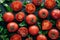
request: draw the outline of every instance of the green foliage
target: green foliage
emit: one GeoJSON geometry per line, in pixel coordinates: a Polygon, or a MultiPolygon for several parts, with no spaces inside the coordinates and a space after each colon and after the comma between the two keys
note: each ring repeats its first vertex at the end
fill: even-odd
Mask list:
{"type": "Polygon", "coordinates": [[[0,22],[3,21],[2,14],[0,14],[0,22]]]}

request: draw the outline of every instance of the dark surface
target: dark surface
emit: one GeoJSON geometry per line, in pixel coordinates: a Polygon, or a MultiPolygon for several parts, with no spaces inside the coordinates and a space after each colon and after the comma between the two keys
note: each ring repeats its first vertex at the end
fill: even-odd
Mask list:
{"type": "MultiPolygon", "coordinates": [[[[4,6],[0,4],[0,8],[2,8],[2,12],[0,13],[4,14],[5,11],[6,13],[6,10],[4,6]]],[[[0,26],[1,24],[5,29],[7,24],[6,22],[5,22],[0,22],[0,26]]],[[[48,18],[45,19],[48,20],[52,19],[53,20],[50,15],[50,12],[48,17],[48,18]]],[[[25,11],[25,7],[23,7],[21,11],[25,12],[27,16],[27,13],[25,11]]],[[[39,10],[35,10],[37,11],[33,13],[37,16],[39,15],[37,15],[38,11],[39,10]]],[[[36,40],[36,36],[32,36],[33,38],[33,40],[36,40]]],[[[48,11],[51,12],[52,10],[58,8],[56,7],[48,11]]],[[[10,38],[11,34],[15,34],[13,33],[8,33],[8,34],[10,38]]],[[[39,18],[39,22],[42,22],[43,20],[39,18]]],[[[47,33],[46,35],[48,39],[48,40],[52,40],[48,37],[47,33]]],[[[13,21],[19,24],[21,22],[17,22],[16,20],[13,21]]],[[[54,24],[52,28],[56,28],[58,30],[54,24]]],[[[14,15],[19,12],[13,12],[14,15]]],[[[26,26],[28,29],[29,26],[30,25],[26,26]]],[[[25,40],[25,38],[21,38],[24,40],[25,40]]],[[[25,2],[23,0],[20,1],[25,2]]],[[[9,3],[5,2],[8,4],[11,4],[9,3]]],[[[55,19],[54,21],[56,21],[55,19]]],[[[26,0],[26,1],[27,1],[28,0],[26,0]]],[[[32,0],[30,0],[30,1],[31,1],[32,0]]],[[[37,8],[38,8],[38,7],[37,6],[37,8]]],[[[40,28],[40,30],[41,30],[41,29],[40,28]]],[[[60,31],[59,30],[59,32],[60,32],[60,31]]],[[[16,33],[16,32],[15,31],[15,33],[16,33]]],[[[26,38],[27,38],[27,37],[26,36],[26,38]]],[[[0,40],[1,40],[1,39],[0,38],[0,40]]],[[[58,40],[58,39],[57,38],[57,40],[58,40]]],[[[59,40],[60,40],[60,39],[59,38],[59,40]]]]}

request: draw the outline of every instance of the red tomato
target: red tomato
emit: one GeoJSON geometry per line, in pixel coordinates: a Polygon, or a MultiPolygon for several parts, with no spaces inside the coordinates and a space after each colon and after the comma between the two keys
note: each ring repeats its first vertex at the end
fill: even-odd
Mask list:
{"type": "Polygon", "coordinates": [[[26,16],[26,22],[30,25],[32,25],[36,23],[37,21],[37,19],[35,15],[33,14],[29,14],[31,15],[26,16]]]}
{"type": "Polygon", "coordinates": [[[56,3],[56,1],[54,0],[45,0],[45,6],[47,9],[51,9],[55,7],[56,3]]]}
{"type": "Polygon", "coordinates": [[[14,1],[11,3],[11,7],[14,11],[18,11],[22,9],[22,3],[19,1],[14,1]]]}
{"type": "Polygon", "coordinates": [[[32,0],[33,3],[37,6],[39,6],[42,2],[42,0],[32,0]]]}
{"type": "Polygon", "coordinates": [[[15,17],[16,17],[16,20],[21,22],[21,20],[22,22],[25,16],[25,13],[24,12],[20,12],[18,13],[17,13],[15,17]]]}
{"type": "Polygon", "coordinates": [[[52,29],[48,32],[48,36],[52,39],[57,39],[59,37],[59,33],[58,30],[54,29],[52,29]]]}
{"type": "Polygon", "coordinates": [[[11,36],[10,40],[22,40],[21,36],[17,34],[13,34],[15,35],[11,36]]]}
{"type": "Polygon", "coordinates": [[[25,39],[27,40],[34,40],[30,37],[28,38],[25,39]]]}
{"type": "Polygon", "coordinates": [[[10,12],[5,12],[3,15],[3,17],[4,21],[9,22],[13,21],[14,19],[14,15],[10,12]]]}
{"type": "Polygon", "coordinates": [[[41,34],[42,35],[38,35],[36,40],[47,40],[46,36],[41,34]]]}
{"type": "Polygon", "coordinates": [[[59,9],[54,9],[51,13],[52,18],[55,19],[59,19],[60,12],[59,9]]]}
{"type": "Polygon", "coordinates": [[[57,19],[56,26],[60,31],[60,20],[58,20],[57,19]]]}
{"type": "Polygon", "coordinates": [[[39,31],[39,30],[38,26],[32,25],[34,26],[30,26],[29,29],[29,33],[32,35],[37,35],[39,31]]]}
{"type": "Polygon", "coordinates": [[[39,10],[38,14],[40,18],[43,18],[44,19],[48,17],[48,13],[49,13],[47,9],[43,9],[39,10]]]}
{"type": "Polygon", "coordinates": [[[18,24],[14,22],[11,22],[7,24],[7,28],[9,32],[14,32],[18,30],[18,24]]]}
{"type": "Polygon", "coordinates": [[[28,33],[28,29],[26,27],[22,27],[18,29],[18,33],[23,37],[26,37],[28,33]]]}
{"type": "Polygon", "coordinates": [[[35,12],[36,8],[34,4],[30,3],[26,5],[26,12],[30,14],[35,12]]]}
{"type": "Polygon", "coordinates": [[[48,30],[52,28],[52,23],[48,20],[44,20],[42,23],[42,30],[48,30]]]}

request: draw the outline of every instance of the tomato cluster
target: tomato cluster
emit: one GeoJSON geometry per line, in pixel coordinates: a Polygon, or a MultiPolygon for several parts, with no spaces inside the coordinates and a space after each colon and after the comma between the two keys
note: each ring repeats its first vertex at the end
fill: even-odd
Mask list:
{"type": "MultiPolygon", "coordinates": [[[[19,1],[14,1],[10,4],[11,5],[11,7],[14,11],[18,12],[18,13],[15,14],[14,16],[12,12],[6,12],[3,14],[3,18],[5,22],[8,22],[8,24],[7,24],[7,30],[12,33],[12,32],[18,32],[10,37],[10,40],[22,40],[22,37],[26,37],[29,33],[30,35],[35,36],[37,35],[36,40],[48,40],[47,37],[44,34],[39,34],[40,31],[40,27],[36,25],[35,25],[38,21],[36,15],[34,13],[36,11],[36,6],[38,6],[41,5],[42,2],[42,0],[32,0],[32,3],[29,3],[25,6],[25,9],[28,15],[26,15],[25,12],[22,11],[20,11],[23,7],[22,7],[22,2],[19,1]],[[25,20],[28,26],[28,28],[25,26],[24,27],[19,27],[19,25],[16,22],[13,21],[16,20],[17,22],[20,22],[20,23],[25,20]],[[18,12],[19,10],[20,12],[18,12]]],[[[52,28],[53,27],[53,23],[46,19],[49,16],[49,12],[48,9],[51,9],[55,7],[56,3],[55,0],[45,0],[45,6],[46,8],[43,8],[38,11],[38,13],[37,12],[38,16],[40,19],[44,19],[42,20],[41,27],[43,27],[41,28],[42,30],[46,30],[49,31],[47,35],[48,35],[48,37],[52,40],[54,40],[57,39],[59,37],[59,31],[58,30],[60,30],[60,10],[59,9],[55,9],[53,11],[51,11],[50,15],[52,19],[53,19],[58,21],[56,21],[56,27],[57,29],[52,28]],[[46,8],[48,8],[46,9],[46,8]]],[[[24,40],[33,40],[33,38],[29,37],[24,40]]]]}

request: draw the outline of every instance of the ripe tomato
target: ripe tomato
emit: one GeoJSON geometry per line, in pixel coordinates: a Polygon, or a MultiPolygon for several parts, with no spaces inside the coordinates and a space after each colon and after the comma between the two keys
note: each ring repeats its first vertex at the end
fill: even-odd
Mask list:
{"type": "Polygon", "coordinates": [[[21,22],[21,20],[22,22],[25,16],[24,12],[20,12],[18,13],[17,13],[15,17],[16,17],[16,20],[21,22]]]}
{"type": "Polygon", "coordinates": [[[54,29],[52,29],[48,32],[48,36],[52,39],[57,39],[59,37],[59,33],[58,30],[54,29]]]}
{"type": "Polygon", "coordinates": [[[14,1],[11,3],[11,7],[14,11],[18,11],[22,9],[22,3],[19,1],[14,1]]]}
{"type": "Polygon", "coordinates": [[[26,12],[30,14],[35,12],[36,8],[34,4],[30,3],[26,5],[26,12]]]}
{"type": "Polygon", "coordinates": [[[31,15],[26,16],[26,22],[30,25],[32,25],[36,23],[37,19],[35,15],[33,14],[29,14],[31,15]]]}
{"type": "Polygon", "coordinates": [[[10,12],[5,12],[3,15],[3,17],[4,21],[9,22],[13,21],[14,19],[14,15],[10,12]]]}
{"type": "Polygon", "coordinates": [[[60,20],[58,20],[57,19],[56,26],[60,31],[60,20]]]}
{"type": "Polygon", "coordinates": [[[47,9],[51,9],[55,7],[56,3],[56,1],[54,0],[45,0],[45,6],[47,9]]]}
{"type": "Polygon", "coordinates": [[[27,40],[34,40],[30,37],[28,38],[25,39],[27,40]]]}
{"type": "Polygon", "coordinates": [[[44,20],[42,23],[42,30],[48,30],[52,28],[52,23],[48,20],[44,20]]]}
{"type": "Polygon", "coordinates": [[[21,36],[17,34],[13,34],[15,35],[11,36],[10,40],[22,40],[21,36]]]}
{"type": "Polygon", "coordinates": [[[33,4],[37,6],[39,6],[42,2],[42,0],[32,0],[33,4]]]}
{"type": "Polygon", "coordinates": [[[60,10],[58,9],[54,9],[51,13],[52,18],[55,19],[59,19],[60,14],[60,10]]]}
{"type": "Polygon", "coordinates": [[[18,30],[18,24],[14,22],[11,22],[7,24],[7,28],[9,32],[14,32],[18,30]]]}
{"type": "Polygon", "coordinates": [[[37,35],[39,31],[39,30],[38,26],[32,25],[34,26],[30,26],[29,29],[29,33],[32,35],[37,35]]]}
{"type": "Polygon", "coordinates": [[[47,18],[48,14],[49,13],[47,9],[43,9],[39,10],[38,14],[40,18],[44,18],[43,19],[47,18]]]}
{"type": "Polygon", "coordinates": [[[23,37],[26,37],[28,33],[28,29],[26,27],[22,27],[18,29],[18,33],[23,37]]]}
{"type": "Polygon", "coordinates": [[[36,40],[47,40],[46,36],[41,34],[42,35],[38,35],[36,40]]]}

